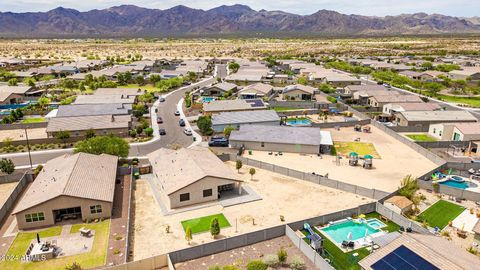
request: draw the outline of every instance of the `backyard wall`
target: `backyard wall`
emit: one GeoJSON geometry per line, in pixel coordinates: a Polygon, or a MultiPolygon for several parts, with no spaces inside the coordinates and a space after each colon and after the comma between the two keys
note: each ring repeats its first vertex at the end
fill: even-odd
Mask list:
{"type": "Polygon", "coordinates": [[[24,190],[28,183],[29,182],[33,181],[33,175],[28,173],[24,173],[22,177],[8,198],[0,209],[0,224],[4,224],[3,223],[4,220],[11,211],[18,197],[24,190]]]}
{"type": "Polygon", "coordinates": [[[394,212],[386,207],[380,203],[377,202],[375,205],[375,211],[380,214],[384,216],[395,223],[406,228],[412,228],[413,231],[419,233],[426,234],[430,234],[429,230],[423,227],[417,223],[401,215],[394,212]]]}

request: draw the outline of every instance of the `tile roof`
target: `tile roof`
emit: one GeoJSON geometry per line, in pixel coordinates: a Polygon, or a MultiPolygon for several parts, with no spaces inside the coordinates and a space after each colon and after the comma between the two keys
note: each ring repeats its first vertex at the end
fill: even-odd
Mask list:
{"type": "Polygon", "coordinates": [[[408,233],[401,236],[394,240],[389,244],[384,247],[379,249],[359,262],[362,269],[373,270],[372,265],[383,258],[402,245],[409,249],[427,261],[440,269],[449,269],[453,270],[474,269],[478,269],[479,259],[475,255],[471,254],[464,249],[457,247],[449,241],[437,236],[412,233],[408,233]]]}
{"type": "Polygon", "coordinates": [[[149,154],[148,157],[152,166],[154,174],[158,179],[160,185],[167,195],[171,194],[200,180],[206,177],[216,177],[239,182],[242,181],[238,175],[228,167],[216,156],[208,148],[195,147],[191,148],[182,148],[178,150],[174,150],[163,148],[149,154]]]}
{"type": "Polygon", "coordinates": [[[231,111],[251,110],[260,109],[265,109],[266,106],[261,99],[246,100],[244,99],[237,99],[233,100],[216,100],[203,104],[203,110],[206,112],[210,112],[231,111]]]}
{"type": "Polygon", "coordinates": [[[130,123],[132,119],[131,115],[121,115],[117,116],[109,115],[95,115],[93,116],[86,116],[64,117],[56,117],[49,120],[47,125],[46,132],[71,131],[79,131],[92,129],[97,130],[114,129],[129,128],[130,123]]]}
{"type": "Polygon", "coordinates": [[[429,111],[438,110],[442,108],[439,104],[435,103],[427,102],[429,103],[423,102],[413,102],[409,103],[398,103],[392,104],[392,108],[397,109],[402,109],[405,111],[429,111]]]}
{"type": "Polygon", "coordinates": [[[75,100],[73,104],[133,104],[135,101],[135,97],[122,95],[120,94],[114,95],[110,94],[106,95],[95,94],[93,95],[78,95],[75,100]]]}
{"type": "Polygon", "coordinates": [[[83,116],[106,115],[126,115],[133,107],[129,104],[76,104],[78,105],[72,104],[74,105],[60,105],[57,112],[56,117],[64,117],[83,116]]]}
{"type": "Polygon", "coordinates": [[[402,95],[398,94],[400,95],[374,95],[370,98],[374,99],[379,102],[383,102],[400,103],[404,103],[413,102],[417,103],[422,102],[421,98],[417,96],[413,95],[402,95]]]}
{"type": "Polygon", "coordinates": [[[271,85],[262,83],[256,83],[245,87],[238,92],[240,93],[244,93],[253,92],[265,94],[269,93],[273,88],[271,85]]]}
{"type": "Polygon", "coordinates": [[[456,123],[455,126],[458,130],[464,134],[472,135],[476,135],[480,134],[480,123],[456,123]]]}
{"type": "Polygon", "coordinates": [[[463,121],[468,121],[475,122],[479,120],[470,113],[466,111],[461,110],[453,111],[454,110],[448,111],[444,111],[413,111],[399,112],[404,116],[406,120],[411,121],[457,121],[455,120],[463,121]]]}
{"type": "Polygon", "coordinates": [[[109,202],[113,202],[117,167],[118,157],[104,154],[100,155],[96,155],[84,153],[79,153],[72,155],[65,155],[49,160],[45,165],[35,180],[28,189],[14,210],[13,214],[26,210],[60,196],[68,196],[109,202]]]}
{"type": "Polygon", "coordinates": [[[143,94],[145,92],[138,88],[97,88],[99,89],[95,90],[94,95],[115,95],[134,96],[139,96],[143,94]]]}
{"type": "Polygon", "coordinates": [[[384,201],[395,205],[402,209],[403,209],[412,205],[413,203],[412,201],[407,198],[403,196],[392,196],[392,197],[384,201]]]}
{"type": "Polygon", "coordinates": [[[291,85],[287,86],[283,89],[283,93],[289,93],[289,92],[298,90],[301,91],[311,94],[315,94],[314,93],[317,89],[313,87],[299,84],[294,84],[296,85],[291,85]]]}

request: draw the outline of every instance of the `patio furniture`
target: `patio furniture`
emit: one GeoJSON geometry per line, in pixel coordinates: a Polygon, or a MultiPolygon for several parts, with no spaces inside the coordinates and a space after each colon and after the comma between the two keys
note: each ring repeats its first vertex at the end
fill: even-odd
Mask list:
{"type": "Polygon", "coordinates": [[[349,242],[347,241],[342,241],[341,245],[343,248],[347,248],[349,244],[349,242]]]}
{"type": "Polygon", "coordinates": [[[85,229],[87,228],[82,227],[79,231],[82,236],[86,236],[86,237],[90,236],[91,232],[91,230],[89,229],[85,229]]]}
{"type": "Polygon", "coordinates": [[[380,215],[380,219],[386,222],[390,221],[387,219],[389,218],[384,217],[386,216],[380,215]]]}

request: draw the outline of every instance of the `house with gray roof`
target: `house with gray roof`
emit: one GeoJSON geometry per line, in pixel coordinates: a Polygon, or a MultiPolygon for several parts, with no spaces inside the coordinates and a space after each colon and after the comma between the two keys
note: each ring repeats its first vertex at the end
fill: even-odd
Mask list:
{"type": "Polygon", "coordinates": [[[213,85],[201,88],[198,92],[200,95],[205,96],[212,96],[219,97],[224,95],[225,93],[229,92],[233,93],[237,91],[237,85],[232,83],[225,82],[221,82],[213,85]]]}
{"type": "Polygon", "coordinates": [[[17,204],[12,213],[16,218],[18,227],[20,230],[51,226],[65,218],[73,219],[78,218],[85,221],[100,218],[107,218],[111,217],[114,197],[118,157],[104,154],[97,155],[82,153],[72,155],[66,154],[48,161],[17,204]]]}
{"type": "Polygon", "coordinates": [[[394,114],[396,120],[397,125],[402,126],[410,126],[423,127],[424,131],[428,131],[428,129],[431,124],[440,123],[465,122],[476,122],[479,120],[469,112],[462,110],[451,110],[447,111],[443,110],[436,111],[412,111],[398,112],[394,114]]]}
{"type": "Polygon", "coordinates": [[[149,154],[148,157],[152,167],[156,187],[161,193],[161,198],[170,209],[191,205],[214,201],[218,200],[219,197],[229,192],[241,192],[241,187],[242,181],[238,174],[225,165],[220,159],[207,148],[197,147],[191,148],[182,148],[178,150],[163,148],[149,154]]]}
{"type": "Polygon", "coordinates": [[[273,86],[269,84],[261,83],[254,83],[256,84],[249,85],[245,87],[238,91],[237,96],[241,99],[250,99],[268,97],[273,93],[273,86]]]}
{"type": "Polygon", "coordinates": [[[309,86],[298,84],[294,84],[296,85],[290,85],[285,87],[282,92],[283,98],[284,100],[293,101],[305,101],[312,100],[312,98],[315,94],[319,92],[316,88],[309,86]]]}
{"type": "Polygon", "coordinates": [[[132,115],[92,115],[90,116],[60,117],[51,118],[48,122],[46,130],[48,137],[55,137],[58,132],[63,131],[69,132],[71,137],[81,137],[85,136],[87,131],[91,130],[95,131],[96,135],[107,135],[111,134],[122,137],[128,136],[128,134],[132,120],[132,115]]]}
{"type": "Polygon", "coordinates": [[[280,125],[280,118],[277,113],[273,110],[256,110],[254,111],[223,112],[212,116],[212,127],[215,132],[223,132],[226,126],[230,126],[238,130],[241,126],[254,124],[257,125],[280,125]]]}
{"type": "Polygon", "coordinates": [[[244,125],[238,130],[232,132],[229,138],[231,148],[242,148],[249,150],[301,153],[310,154],[317,154],[324,153],[329,154],[333,143],[332,137],[330,131],[322,131],[318,128],[308,127],[272,126],[267,125],[244,125]]]}
{"type": "Polygon", "coordinates": [[[1,86],[0,87],[0,105],[9,104],[14,104],[21,103],[23,102],[25,97],[29,92],[32,88],[33,87],[27,86],[9,86],[3,85],[1,86]]]}
{"type": "Polygon", "coordinates": [[[264,103],[261,99],[251,99],[247,100],[241,99],[237,99],[233,100],[216,100],[203,104],[203,110],[206,115],[210,115],[212,114],[224,112],[241,111],[264,110],[268,107],[264,103]]]}
{"type": "Polygon", "coordinates": [[[94,94],[92,95],[78,95],[73,103],[73,104],[77,105],[78,104],[134,104],[136,100],[136,96],[128,96],[120,94],[94,94]]]}
{"type": "Polygon", "coordinates": [[[56,114],[55,117],[69,117],[84,116],[107,115],[128,115],[132,110],[132,104],[80,104],[78,105],[60,105],[56,114]]]}

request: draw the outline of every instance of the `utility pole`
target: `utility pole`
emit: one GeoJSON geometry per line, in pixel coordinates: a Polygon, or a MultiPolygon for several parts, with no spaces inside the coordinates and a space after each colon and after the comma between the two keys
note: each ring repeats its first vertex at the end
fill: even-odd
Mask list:
{"type": "Polygon", "coordinates": [[[30,165],[31,169],[33,169],[33,167],[31,155],[29,140],[28,135],[27,128],[24,128],[27,144],[27,148],[28,152],[30,165]]]}

